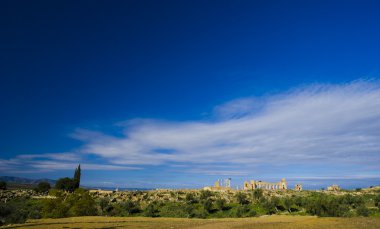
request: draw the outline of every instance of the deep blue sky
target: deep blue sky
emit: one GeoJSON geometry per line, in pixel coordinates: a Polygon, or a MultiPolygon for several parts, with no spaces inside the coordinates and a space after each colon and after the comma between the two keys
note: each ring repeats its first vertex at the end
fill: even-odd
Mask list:
{"type": "MultiPolygon", "coordinates": [[[[282,93],[293,88],[317,83],[342,84],[361,78],[378,78],[380,71],[380,1],[0,1],[0,149],[1,159],[10,160],[21,154],[37,154],[71,152],[84,144],[69,136],[78,128],[97,130],[115,135],[113,123],[136,118],[146,118],[172,121],[207,120],[211,119],[214,107],[235,99],[282,93]]],[[[137,172],[132,176],[160,172],[161,168],[149,166],[142,172],[137,172]]],[[[51,173],[53,177],[72,173],[55,171],[51,173]]],[[[20,174],[38,177],[39,173],[20,174]]],[[[280,172],[273,177],[282,177],[280,172]]],[[[0,173],[10,175],[5,170],[0,173]]]]}

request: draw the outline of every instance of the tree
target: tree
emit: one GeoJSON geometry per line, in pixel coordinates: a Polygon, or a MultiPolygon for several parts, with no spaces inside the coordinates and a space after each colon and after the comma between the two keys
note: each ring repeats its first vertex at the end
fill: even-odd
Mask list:
{"type": "Polygon", "coordinates": [[[197,202],[193,194],[191,193],[187,193],[185,197],[186,202],[188,202],[190,204],[196,203],[197,202]]]}
{"type": "Polygon", "coordinates": [[[212,201],[209,199],[207,199],[203,201],[203,205],[204,209],[206,212],[210,212],[212,209],[212,201]]]}
{"type": "Polygon", "coordinates": [[[66,177],[64,178],[60,178],[56,183],[55,188],[58,189],[70,192],[73,192],[75,189],[75,181],[73,179],[66,177]]]}
{"type": "Polygon", "coordinates": [[[200,195],[200,200],[205,200],[209,198],[211,195],[212,197],[212,192],[208,190],[201,190],[200,195]]]}
{"type": "Polygon", "coordinates": [[[278,197],[274,197],[270,198],[267,198],[269,199],[263,198],[261,201],[262,206],[266,209],[268,215],[269,214],[275,214],[278,210],[277,206],[279,205],[279,201],[280,202],[278,197]]]}
{"type": "Polygon", "coordinates": [[[370,213],[370,210],[366,207],[363,205],[361,207],[360,205],[357,209],[357,213],[359,216],[363,216],[368,217],[370,213]]]}
{"type": "Polygon", "coordinates": [[[4,181],[0,181],[0,190],[6,190],[7,188],[7,183],[4,181]]]}
{"type": "Polygon", "coordinates": [[[97,215],[97,205],[95,201],[87,191],[82,189],[78,189],[74,192],[69,194],[64,197],[60,197],[53,199],[48,199],[44,201],[44,205],[42,209],[42,216],[49,218],[57,218],[77,216],[91,216],[97,215]]]}
{"type": "Polygon", "coordinates": [[[149,203],[145,209],[144,211],[144,215],[148,217],[157,217],[158,215],[158,210],[156,204],[157,203],[151,202],[153,203],[149,203]]]}
{"type": "Polygon", "coordinates": [[[284,201],[284,205],[289,212],[291,213],[291,208],[294,203],[294,202],[291,198],[287,197],[289,198],[285,198],[284,201]]]}
{"type": "Polygon", "coordinates": [[[248,204],[248,201],[245,194],[241,192],[237,192],[239,193],[236,193],[236,199],[239,204],[242,205],[248,204]]]}
{"type": "Polygon", "coordinates": [[[375,206],[377,206],[380,212],[380,194],[378,194],[375,198],[374,200],[375,204],[375,206]]]}
{"type": "Polygon", "coordinates": [[[58,189],[63,190],[70,192],[74,192],[73,191],[79,188],[80,183],[81,171],[80,164],[79,164],[74,173],[74,177],[72,178],[64,177],[66,178],[61,178],[57,181],[55,186],[57,190],[58,189]]]}
{"type": "Polygon", "coordinates": [[[256,189],[254,190],[253,190],[252,194],[252,198],[257,201],[262,197],[263,197],[263,190],[261,189],[256,189]]]}
{"type": "Polygon", "coordinates": [[[77,189],[73,194],[69,195],[67,202],[69,203],[70,207],[69,211],[68,212],[69,216],[92,216],[97,215],[97,210],[95,201],[87,191],[81,189],[77,189]]]}
{"type": "Polygon", "coordinates": [[[74,189],[80,188],[79,187],[80,185],[81,173],[80,163],[76,169],[75,168],[74,179],[73,177],[74,183],[74,189]]]}
{"type": "Polygon", "coordinates": [[[18,197],[20,198],[10,199],[9,201],[0,203],[0,225],[5,224],[5,225],[9,224],[24,223],[29,217],[29,219],[34,218],[40,218],[41,214],[40,214],[42,206],[40,202],[23,197],[18,197]]]}
{"type": "Polygon", "coordinates": [[[110,210],[110,199],[106,197],[107,198],[101,198],[99,202],[99,204],[102,214],[109,212],[107,211],[110,210]]]}
{"type": "Polygon", "coordinates": [[[223,211],[225,208],[226,203],[225,199],[219,198],[218,198],[215,203],[218,210],[223,211]]]}
{"type": "Polygon", "coordinates": [[[239,205],[241,206],[237,206],[235,214],[235,216],[241,218],[239,217],[243,217],[249,210],[248,206],[246,205],[239,205]]]}
{"type": "Polygon", "coordinates": [[[35,189],[36,192],[44,193],[48,192],[51,188],[51,187],[50,183],[46,182],[40,182],[35,189]]]}
{"type": "Polygon", "coordinates": [[[194,213],[193,212],[195,207],[193,206],[195,205],[190,204],[186,204],[184,208],[185,213],[186,211],[187,217],[188,218],[193,217],[194,215],[194,213]]]}
{"type": "Polygon", "coordinates": [[[127,201],[123,203],[122,207],[127,214],[130,215],[135,214],[133,213],[138,213],[140,210],[138,205],[134,202],[130,200],[127,200],[127,201]]]}

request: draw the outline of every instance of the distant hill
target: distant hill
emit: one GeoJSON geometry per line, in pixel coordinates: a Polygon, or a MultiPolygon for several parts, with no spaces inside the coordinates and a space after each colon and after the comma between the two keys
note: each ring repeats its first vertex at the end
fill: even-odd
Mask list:
{"type": "Polygon", "coordinates": [[[55,185],[56,181],[57,180],[47,179],[46,178],[40,179],[34,179],[18,177],[10,176],[0,176],[0,181],[4,181],[8,183],[22,184],[26,184],[35,185],[41,182],[47,182],[51,184],[51,185],[55,185]]]}

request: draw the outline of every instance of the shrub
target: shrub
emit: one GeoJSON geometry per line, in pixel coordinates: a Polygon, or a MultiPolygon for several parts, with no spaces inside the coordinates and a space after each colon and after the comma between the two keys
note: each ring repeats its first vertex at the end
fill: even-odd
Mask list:
{"type": "Polygon", "coordinates": [[[366,207],[363,205],[361,206],[356,209],[357,215],[362,216],[368,217],[370,213],[370,210],[366,207]]]}
{"type": "Polygon", "coordinates": [[[292,206],[294,203],[293,199],[289,198],[285,198],[283,202],[284,202],[284,205],[285,207],[288,211],[289,212],[291,213],[292,211],[292,206]]]}
{"type": "Polygon", "coordinates": [[[196,209],[194,212],[194,217],[204,219],[208,217],[208,212],[203,208],[199,208],[201,209],[196,209]]]}
{"type": "Polygon", "coordinates": [[[189,218],[191,218],[195,216],[194,211],[195,208],[194,205],[190,204],[186,204],[184,208],[185,214],[186,212],[186,217],[189,218]]]}
{"type": "Polygon", "coordinates": [[[127,202],[122,203],[122,207],[125,211],[128,214],[126,215],[131,215],[137,213],[141,212],[140,211],[140,209],[139,205],[134,202],[130,200],[125,201],[127,202]]]}
{"type": "Polygon", "coordinates": [[[4,181],[0,181],[0,190],[6,190],[7,188],[7,183],[4,181]]]}
{"type": "Polygon", "coordinates": [[[193,193],[187,193],[185,197],[186,202],[187,202],[191,204],[193,203],[197,203],[197,201],[193,193]]]}
{"type": "Polygon", "coordinates": [[[200,200],[205,200],[212,196],[212,192],[208,190],[201,190],[200,195],[200,200]]]}
{"type": "Polygon", "coordinates": [[[75,189],[76,182],[72,179],[67,177],[63,178],[60,178],[56,183],[55,188],[61,190],[67,191],[69,192],[73,192],[75,189]]]}
{"type": "Polygon", "coordinates": [[[55,199],[44,200],[45,202],[42,210],[44,217],[51,218],[59,218],[71,216],[84,216],[97,215],[97,206],[95,200],[90,196],[88,192],[82,189],[77,189],[75,193],[68,194],[67,196],[61,196],[55,199]]]}
{"type": "Polygon", "coordinates": [[[244,205],[239,205],[241,206],[237,206],[235,213],[235,216],[241,218],[239,217],[243,217],[249,210],[248,206],[244,205]]]}
{"type": "Polygon", "coordinates": [[[166,202],[161,206],[159,208],[159,215],[163,217],[192,217],[193,213],[193,205],[188,204],[184,203],[176,202],[166,202]]]}
{"type": "Polygon", "coordinates": [[[380,195],[377,195],[374,199],[375,206],[377,206],[380,212],[380,195]]]}
{"type": "Polygon", "coordinates": [[[305,205],[305,203],[304,198],[298,196],[298,198],[297,196],[294,200],[294,204],[298,207],[301,207],[305,205]]]}
{"type": "Polygon", "coordinates": [[[82,190],[78,189],[77,189],[75,194],[70,195],[68,199],[67,200],[70,204],[70,208],[68,212],[69,217],[70,216],[92,216],[97,215],[97,212],[95,200],[90,196],[88,192],[83,192],[82,190]]]}
{"type": "Polygon", "coordinates": [[[48,193],[50,196],[54,196],[58,198],[62,197],[66,195],[66,193],[64,193],[64,191],[56,189],[50,189],[48,193]]]}
{"type": "Polygon", "coordinates": [[[108,198],[101,198],[99,201],[99,205],[101,213],[104,215],[104,213],[109,213],[110,209],[111,211],[110,206],[110,199],[108,198]]]}
{"type": "Polygon", "coordinates": [[[351,206],[354,208],[356,208],[364,204],[364,200],[362,196],[355,196],[348,194],[340,198],[340,201],[344,204],[351,206]]]}
{"type": "Polygon", "coordinates": [[[41,217],[40,212],[42,207],[39,201],[23,198],[18,198],[10,201],[6,203],[1,203],[0,206],[0,224],[8,224],[23,223],[29,218],[39,218],[41,217]]]}
{"type": "Polygon", "coordinates": [[[56,199],[49,199],[45,200],[42,210],[43,217],[46,218],[60,218],[67,217],[68,215],[69,205],[65,203],[64,203],[62,198],[58,198],[56,199]]]}
{"type": "Polygon", "coordinates": [[[34,190],[37,192],[42,193],[47,193],[51,188],[51,187],[50,183],[46,182],[40,182],[34,190]]]}
{"type": "Polygon", "coordinates": [[[235,196],[237,201],[240,205],[244,205],[249,203],[247,199],[247,197],[244,193],[240,192],[237,192],[235,196]]]}
{"type": "Polygon", "coordinates": [[[257,212],[255,210],[251,209],[250,209],[247,216],[252,217],[257,216],[257,212]]]}
{"type": "Polygon", "coordinates": [[[350,208],[345,199],[346,197],[341,198],[332,196],[328,196],[323,194],[324,195],[316,195],[312,197],[307,198],[306,200],[306,204],[305,208],[307,213],[314,215],[321,216],[328,216],[337,217],[348,216],[350,208]]]}
{"type": "Polygon", "coordinates": [[[20,209],[10,204],[4,204],[0,205],[0,220],[1,224],[8,224],[23,223],[26,221],[27,217],[27,213],[24,209],[20,209]]]}
{"type": "Polygon", "coordinates": [[[262,207],[266,210],[266,214],[275,214],[278,210],[277,206],[281,205],[278,203],[280,202],[278,198],[277,197],[273,197],[271,198],[262,198],[260,203],[262,207]]]}
{"type": "Polygon", "coordinates": [[[263,190],[261,189],[256,189],[252,191],[252,198],[257,201],[261,198],[263,197],[263,190]]]}
{"type": "Polygon", "coordinates": [[[205,199],[207,200],[204,200],[202,204],[203,204],[203,207],[205,211],[209,213],[212,209],[212,201],[209,199],[205,199]]]}
{"type": "Polygon", "coordinates": [[[152,202],[153,203],[148,204],[144,210],[144,216],[151,217],[157,217],[158,215],[158,209],[156,203],[152,202]]]}
{"type": "Polygon", "coordinates": [[[222,211],[224,210],[226,206],[224,205],[226,205],[226,201],[224,199],[220,198],[218,198],[215,202],[216,206],[218,210],[222,211]]]}
{"type": "Polygon", "coordinates": [[[349,211],[350,210],[348,205],[342,204],[339,203],[336,199],[332,199],[329,203],[328,201],[327,209],[326,213],[328,213],[324,216],[340,217],[347,216],[347,215],[349,211]]]}

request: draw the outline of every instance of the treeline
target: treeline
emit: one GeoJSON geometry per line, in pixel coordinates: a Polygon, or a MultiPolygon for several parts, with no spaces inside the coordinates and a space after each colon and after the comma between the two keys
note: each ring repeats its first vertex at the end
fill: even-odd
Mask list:
{"type": "MultiPolygon", "coordinates": [[[[153,193],[138,191],[129,193],[129,197],[124,201],[118,201],[114,198],[106,197],[94,197],[86,190],[80,187],[81,168],[79,164],[75,170],[73,178],[62,178],[57,181],[55,189],[51,189],[50,184],[42,181],[36,188],[35,192],[46,193],[53,197],[49,199],[17,198],[4,203],[0,203],[0,226],[4,224],[23,223],[28,219],[49,218],[58,218],[78,216],[135,216],[158,217],[205,218],[240,217],[252,217],[261,215],[284,214],[307,215],[314,215],[324,217],[380,216],[380,193],[374,194],[353,195],[349,194],[339,196],[318,192],[307,192],[302,194],[289,196],[285,195],[280,197],[274,196],[265,196],[262,189],[258,189],[251,191],[236,192],[233,197],[225,199],[221,193],[203,190],[196,192],[170,191],[171,199],[160,199],[152,200],[153,193]]],[[[0,188],[6,189],[6,183],[0,183],[0,188]]]]}
{"type": "Polygon", "coordinates": [[[55,187],[56,189],[63,190],[68,192],[72,192],[79,188],[80,187],[81,171],[80,163],[77,168],[75,170],[73,178],[65,177],[66,178],[61,178],[56,182],[55,187]]]}
{"type": "MultiPolygon", "coordinates": [[[[355,196],[348,194],[341,196],[337,196],[321,193],[314,193],[308,196],[284,197],[274,197],[264,196],[261,189],[250,192],[237,192],[234,196],[234,200],[229,202],[222,198],[217,193],[208,191],[200,191],[199,196],[192,193],[187,193],[184,199],[180,201],[148,201],[149,192],[142,192],[134,193],[144,198],[137,201],[128,200],[121,202],[117,202],[109,198],[93,198],[85,189],[79,188],[71,193],[55,189],[50,190],[49,194],[57,198],[51,199],[16,199],[0,205],[0,220],[1,224],[17,223],[23,223],[26,219],[49,218],[57,218],[77,216],[136,216],[161,217],[206,218],[239,217],[252,217],[261,215],[282,214],[313,215],[324,217],[328,216],[337,217],[370,216],[380,216],[380,194],[355,196]]],[[[172,192],[174,196],[179,193],[172,192]]]]}
{"type": "MultiPolygon", "coordinates": [[[[59,190],[63,190],[68,192],[72,192],[79,188],[80,187],[81,171],[80,163],[77,168],[75,170],[73,178],[66,177],[58,179],[55,185],[55,188],[59,190]]],[[[51,188],[51,184],[45,181],[41,181],[43,182],[39,182],[35,188],[32,189],[38,193],[47,193],[51,188]]],[[[4,181],[0,181],[0,190],[7,190],[8,184],[4,181]]]]}

